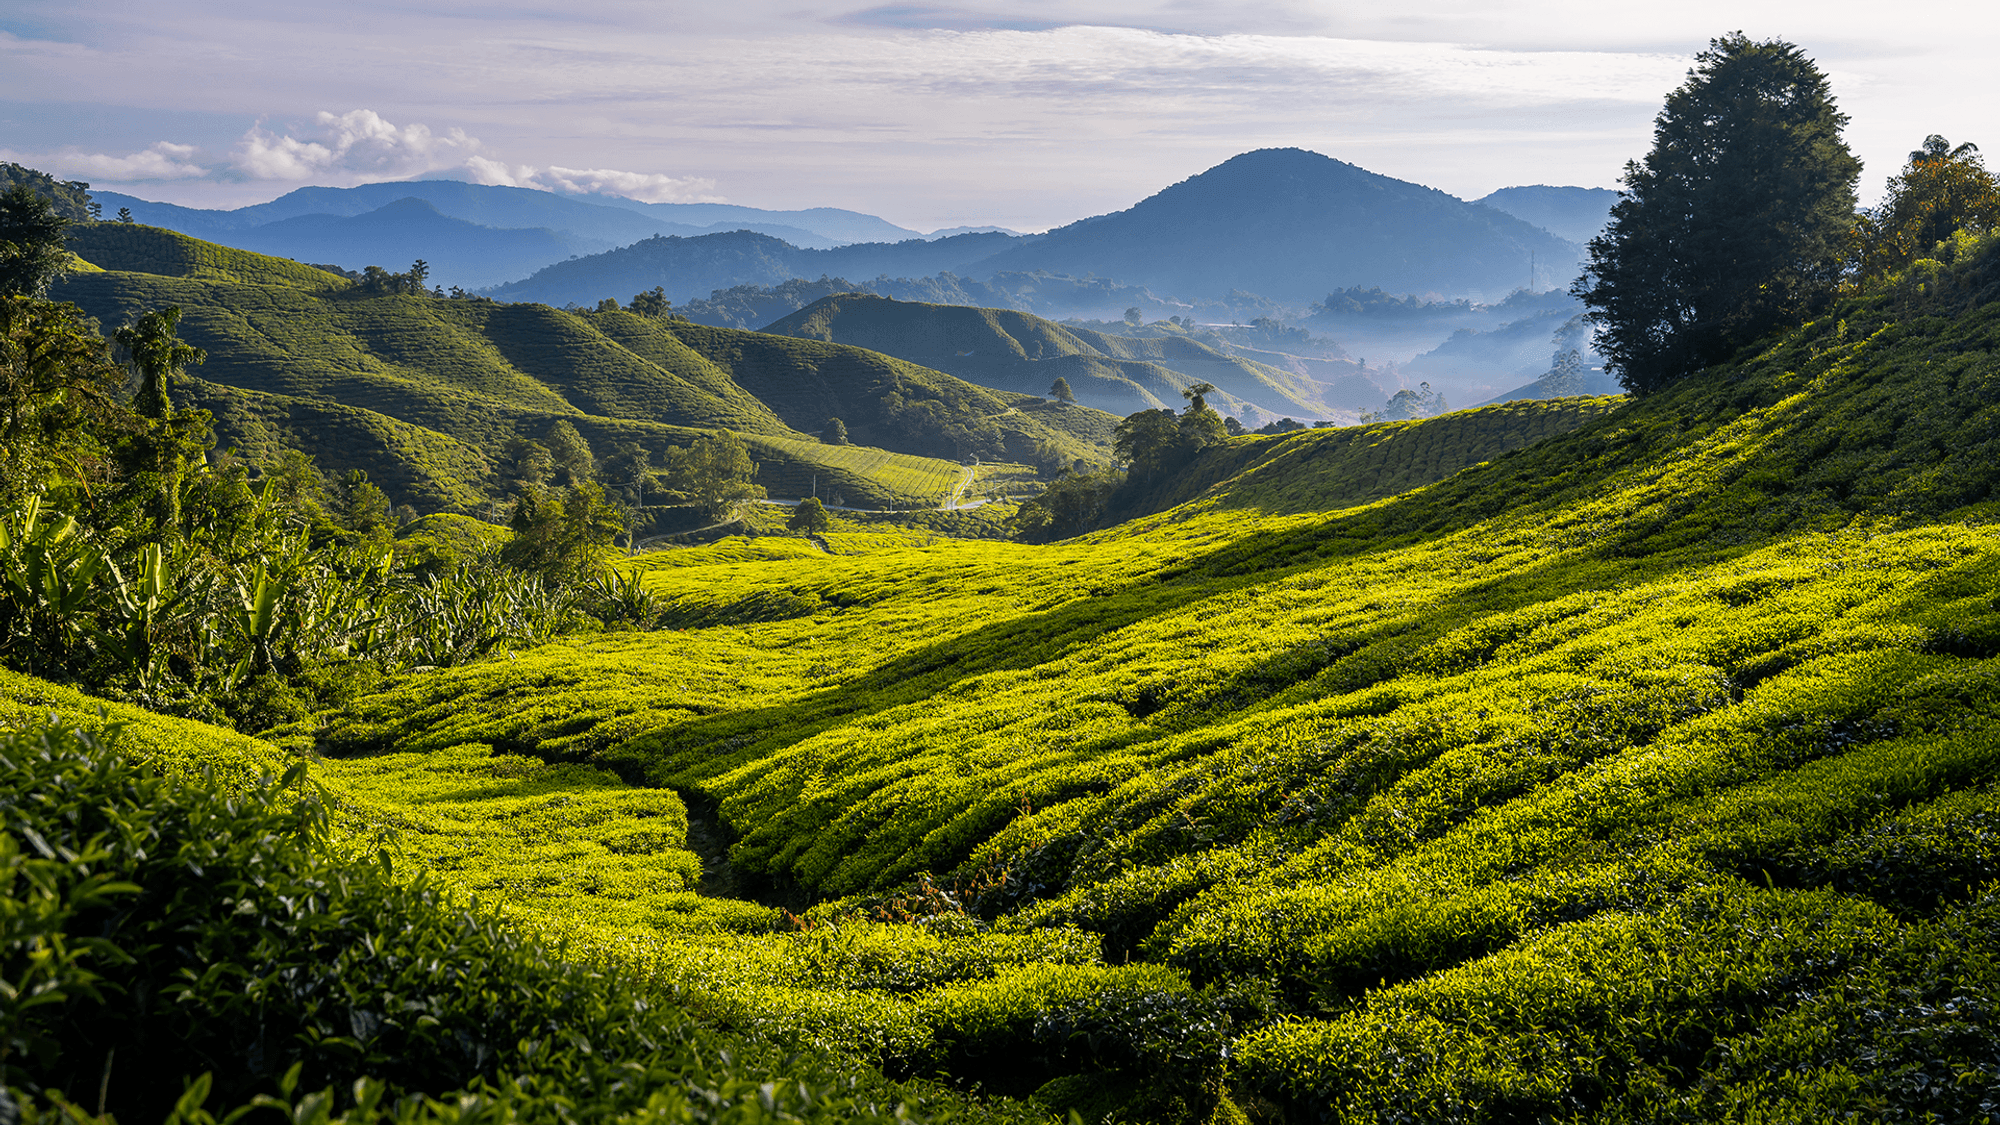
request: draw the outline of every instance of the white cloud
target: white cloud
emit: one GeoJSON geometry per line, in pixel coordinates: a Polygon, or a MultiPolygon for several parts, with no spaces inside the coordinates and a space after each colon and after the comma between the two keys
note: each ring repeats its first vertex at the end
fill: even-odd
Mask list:
{"type": "Polygon", "coordinates": [[[17,153],[11,150],[0,150],[0,157],[66,178],[136,182],[192,179],[208,176],[209,170],[193,160],[197,150],[194,146],[161,141],[142,151],[123,155],[85,152],[73,147],[49,153],[17,153]]]}
{"type": "Polygon", "coordinates": [[[481,156],[472,156],[465,161],[464,171],[468,179],[483,184],[575,193],[594,193],[615,195],[647,202],[722,202],[724,198],[716,193],[713,180],[698,178],[678,178],[656,173],[643,173],[609,169],[580,170],[556,166],[511,165],[481,156]]]}
{"type": "Polygon", "coordinates": [[[714,194],[715,184],[711,180],[696,178],[676,178],[664,175],[604,169],[582,170],[551,166],[543,173],[542,180],[560,191],[611,194],[647,202],[721,202],[723,197],[714,194]]]}
{"type": "Polygon", "coordinates": [[[230,164],[241,177],[260,180],[346,180],[351,182],[400,179],[459,166],[479,149],[479,141],[454,127],[441,137],[420,122],[398,127],[370,109],[358,109],[339,115],[321,110],[315,117],[316,129],[304,137],[281,135],[255,125],[243,137],[230,164]]]}

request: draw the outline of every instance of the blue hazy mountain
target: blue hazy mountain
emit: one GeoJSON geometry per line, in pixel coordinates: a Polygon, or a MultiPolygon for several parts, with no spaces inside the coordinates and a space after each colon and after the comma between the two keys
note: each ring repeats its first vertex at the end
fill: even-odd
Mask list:
{"type": "Polygon", "coordinates": [[[1507,213],[1578,244],[1586,243],[1600,231],[1608,219],[1610,207],[1618,200],[1620,193],[1611,189],[1562,186],[1533,185],[1502,188],[1478,200],[1479,204],[1507,213]]]}
{"type": "Polygon", "coordinates": [[[1378,286],[1391,292],[1496,300],[1530,282],[1530,262],[1571,267],[1580,257],[1580,246],[1506,213],[1301,149],[1268,149],[1245,153],[1154,195],[1123,211],[1082,220],[1020,243],[981,265],[988,270],[1043,270],[1080,275],[1090,271],[1185,299],[1214,296],[1238,289],[1282,301],[1305,303],[1352,285],[1378,286]]]}
{"type": "Polygon", "coordinates": [[[400,271],[418,257],[430,262],[437,281],[476,289],[522,278],[548,264],[625,245],[658,235],[693,236],[748,228],[804,249],[827,249],[863,238],[916,238],[917,234],[872,216],[830,208],[782,212],[715,204],[650,204],[598,195],[563,195],[545,191],[440,180],[373,183],[350,188],[304,187],[269,202],[230,210],[206,210],[143,200],[116,192],[93,192],[108,215],[127,207],[136,221],[227,245],[300,260],[334,264],[351,270],[374,264],[400,271]],[[422,203],[428,212],[406,206],[408,200],[422,203]]]}
{"type": "Polygon", "coordinates": [[[502,299],[584,303],[661,286],[676,302],[704,298],[714,291],[821,276],[918,278],[944,272],[981,279],[1003,272],[1108,278],[1190,304],[1249,293],[1300,307],[1348,286],[1378,286],[1388,291],[1496,301],[1535,278],[1574,272],[1581,248],[1515,216],[1303,150],[1275,149],[1243,154],[1117,213],[1082,220],[1041,235],[975,234],[932,240],[856,244],[820,251],[732,234],[705,238],[658,238],[598,256],[559,263],[492,294],[502,299]]]}
{"type": "Polygon", "coordinates": [[[517,275],[523,263],[543,263],[611,248],[605,241],[547,228],[495,228],[444,215],[430,201],[406,197],[360,215],[304,214],[240,230],[231,239],[238,248],[319,264],[337,264],[352,271],[374,263],[401,272],[417,257],[425,258],[435,285],[477,288],[517,275]]]}
{"type": "Polygon", "coordinates": [[[778,238],[746,230],[693,237],[657,236],[628,246],[572,261],[557,262],[523,280],[488,290],[489,295],[505,301],[537,301],[556,305],[594,303],[605,296],[625,300],[636,293],[658,287],[678,303],[742,285],[775,285],[792,279],[831,276],[871,278],[886,274],[899,277],[925,277],[944,272],[961,274],[1020,238],[1000,233],[974,233],[933,240],[915,238],[893,243],[860,243],[825,249],[802,248],[778,238]]]}

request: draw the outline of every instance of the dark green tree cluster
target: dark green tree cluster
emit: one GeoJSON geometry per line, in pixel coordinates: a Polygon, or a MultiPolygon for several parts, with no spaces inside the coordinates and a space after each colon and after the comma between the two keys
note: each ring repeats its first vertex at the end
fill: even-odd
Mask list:
{"type": "Polygon", "coordinates": [[[407,272],[393,273],[380,266],[370,265],[360,272],[358,289],[363,294],[372,296],[389,295],[442,296],[428,287],[429,265],[424,259],[417,259],[407,272]]]}
{"type": "Polygon", "coordinates": [[[915,439],[951,450],[953,455],[964,460],[994,460],[1004,458],[1006,450],[1006,435],[991,418],[954,416],[950,406],[936,398],[923,396],[933,393],[927,389],[906,384],[889,390],[881,399],[881,419],[886,426],[915,439]]]}
{"type": "Polygon", "coordinates": [[[1022,502],[1008,521],[1009,531],[1022,542],[1040,543],[1074,536],[1094,529],[1109,509],[1113,497],[1126,475],[1114,469],[1078,464],[1064,470],[1038,495],[1022,502]]]}
{"type": "Polygon", "coordinates": [[[47,199],[60,216],[71,222],[93,222],[101,219],[101,207],[90,195],[88,182],[62,181],[46,173],[17,164],[0,162],[0,192],[10,191],[16,187],[23,187],[47,199]]]}
{"type": "Polygon", "coordinates": [[[758,470],[742,437],[731,431],[718,431],[696,439],[688,448],[669,447],[658,483],[666,497],[675,502],[693,504],[716,520],[727,518],[738,505],[766,496],[765,488],[753,482],[758,470]]]}
{"type": "MultiPolygon", "coordinates": [[[[1073,536],[1092,529],[1116,506],[1121,488],[1149,489],[1184,468],[1202,449],[1226,441],[1230,435],[1227,421],[1204,400],[1217,389],[1204,381],[1182,390],[1188,406],[1180,413],[1163,409],[1136,412],[1117,425],[1115,453],[1129,468],[1122,470],[1077,463],[1064,467],[1043,492],[1022,502],[1008,523],[1014,537],[1031,543],[1073,536]]],[[[1046,450],[1052,459],[1058,451],[1046,450]]]]}
{"type": "Polygon", "coordinates": [[[1933,134],[1913,153],[1899,174],[1889,179],[1883,203],[1859,217],[1855,235],[1858,280],[1865,286],[1869,280],[1904,267],[1929,253],[1962,230],[1985,234],[2000,226],[2000,183],[1985,167],[1976,145],[1968,142],[1953,146],[1945,137],[1933,134]]]}
{"type": "Polygon", "coordinates": [[[1433,390],[1428,382],[1421,382],[1417,388],[1402,388],[1389,398],[1382,409],[1361,415],[1360,421],[1368,422],[1402,420],[1434,417],[1449,410],[1448,403],[1440,392],[1433,390]]]}
{"type": "Polygon", "coordinates": [[[644,316],[656,318],[663,318],[673,314],[672,302],[666,298],[663,287],[657,286],[650,290],[634,295],[629,306],[631,312],[644,316]]]}
{"type": "Polygon", "coordinates": [[[513,535],[501,554],[503,560],[552,584],[566,586],[587,582],[597,571],[604,551],[630,524],[629,510],[607,491],[607,485],[629,496],[634,505],[643,502],[649,460],[643,448],[623,448],[606,463],[603,477],[589,443],[570,420],[558,418],[541,442],[516,435],[502,447],[497,475],[513,497],[510,524],[513,535]]]}
{"type": "Polygon", "coordinates": [[[1713,40],[1656,120],[1654,147],[1645,159],[1626,166],[1625,191],[1603,233],[1590,243],[1587,270],[1571,291],[1589,307],[1599,328],[1598,347],[1627,389],[1640,394],[1656,391],[1780,327],[1806,319],[1832,299],[1845,267],[1860,165],[1840,136],[1848,117],[1837,111],[1824,74],[1795,45],[1781,41],[1755,42],[1738,33],[1713,40]]]}
{"type": "Polygon", "coordinates": [[[816,534],[828,530],[832,525],[831,518],[824,505],[817,497],[802,500],[794,509],[786,524],[789,530],[810,534],[816,534]]]}
{"type": "Polygon", "coordinates": [[[70,222],[49,198],[25,183],[15,183],[0,194],[0,296],[41,297],[66,270],[72,259],[64,244],[63,232],[70,222]]]}
{"type": "Polygon", "coordinates": [[[1219,414],[1205,403],[1205,395],[1215,393],[1216,387],[1204,382],[1188,387],[1182,393],[1189,403],[1182,413],[1161,409],[1138,412],[1127,417],[1115,430],[1115,454],[1130,467],[1131,478],[1145,487],[1182,467],[1202,449],[1228,439],[1226,424],[1219,414]]]}

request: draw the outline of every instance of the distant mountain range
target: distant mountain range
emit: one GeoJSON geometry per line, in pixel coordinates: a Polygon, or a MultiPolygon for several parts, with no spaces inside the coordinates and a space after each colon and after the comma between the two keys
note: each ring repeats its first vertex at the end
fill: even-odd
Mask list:
{"type": "Polygon", "coordinates": [[[1540,274],[1574,272],[1581,247],[1510,214],[1300,149],[1248,152],[1117,213],[1089,218],[1041,235],[974,234],[930,241],[855,244],[821,251],[739,233],[678,238],[665,237],[547,267],[526,279],[490,290],[497,299],[587,304],[660,286],[677,302],[703,298],[718,290],[821,276],[920,278],[943,272],[976,279],[1006,273],[1108,278],[1158,294],[1161,303],[1188,305],[1249,294],[1301,306],[1337,289],[1357,285],[1496,301],[1540,274]]]}
{"type": "Polygon", "coordinates": [[[1269,149],[1245,153],[1114,214],[1085,219],[1015,245],[980,265],[987,270],[1035,270],[1114,277],[1178,297],[1217,296],[1239,289],[1282,301],[1305,303],[1349,285],[1376,285],[1388,291],[1496,300],[1529,283],[1531,254],[1548,263],[1577,261],[1580,248],[1511,215],[1301,149],[1269,149]]]}
{"type": "Polygon", "coordinates": [[[1478,200],[1479,204],[1507,213],[1581,245],[1596,237],[1608,220],[1610,208],[1622,194],[1611,189],[1534,185],[1500,189],[1478,200]]]}
{"type": "Polygon", "coordinates": [[[576,196],[442,180],[377,183],[351,188],[303,187],[270,202],[231,210],[204,210],[151,202],[114,192],[93,192],[107,217],[126,207],[136,221],[242,249],[357,270],[372,264],[400,271],[420,257],[428,262],[435,283],[475,289],[517,280],[555,261],[608,250],[657,235],[698,235],[749,228],[799,247],[828,248],[852,242],[922,237],[876,217],[832,208],[774,212],[723,204],[653,204],[603,195],[576,196]]]}
{"type": "MultiPolygon", "coordinates": [[[[1509,188],[1476,204],[1298,148],[1247,152],[1118,212],[1087,218],[1036,236],[989,228],[957,228],[924,236],[872,216],[828,208],[772,212],[725,204],[651,204],[609,196],[577,196],[438,180],[374,184],[353,188],[302,188],[269,203],[228,211],[200,211],[99,192],[107,215],[127,206],[138,221],[261,252],[355,269],[374,263],[398,270],[423,257],[437,283],[483,289],[498,299],[586,305],[660,287],[678,304],[744,285],[770,286],[822,276],[924,280],[950,273],[954,284],[983,285],[996,276],[1055,276],[1123,291],[1119,297],[1151,313],[1223,305],[1239,317],[1304,306],[1337,289],[1356,285],[1490,302],[1534,281],[1562,283],[1580,258],[1577,237],[1587,237],[1615,193],[1579,188],[1509,188]]],[[[1116,316],[1122,310],[1037,307],[1038,314],[1116,316]]]]}

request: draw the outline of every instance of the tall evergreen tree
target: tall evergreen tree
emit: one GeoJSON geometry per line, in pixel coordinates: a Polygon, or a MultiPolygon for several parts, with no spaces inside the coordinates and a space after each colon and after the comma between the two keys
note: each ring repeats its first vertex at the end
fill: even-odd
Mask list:
{"type": "Polygon", "coordinates": [[[183,311],[177,306],[168,306],[143,313],[135,323],[117,329],[114,340],[128,352],[141,383],[134,400],[134,407],[145,417],[160,419],[168,417],[172,410],[170,395],[173,377],[187,366],[202,364],[206,358],[205,350],[178,339],[176,331],[183,311]]]}
{"type": "Polygon", "coordinates": [[[64,230],[70,224],[50,199],[23,183],[16,183],[0,196],[0,296],[41,297],[52,282],[63,274],[71,258],[65,247],[64,230]]]}
{"type": "Polygon", "coordinates": [[[1843,267],[1860,166],[1839,135],[1848,118],[1836,110],[1825,75],[1795,45],[1781,41],[1753,42],[1739,32],[1713,41],[1656,119],[1654,148],[1643,161],[1626,165],[1624,192],[1605,231],[1590,243],[1587,270],[1571,291],[1592,309],[1592,318],[1600,327],[1599,348],[1624,385],[1637,394],[1655,391],[1785,324],[1810,315],[1830,298],[1843,267]]]}
{"type": "Polygon", "coordinates": [[[545,443],[552,459],[558,483],[566,487],[573,487],[582,482],[594,480],[596,476],[595,458],[589,444],[569,419],[559,419],[552,426],[545,443]]]}

